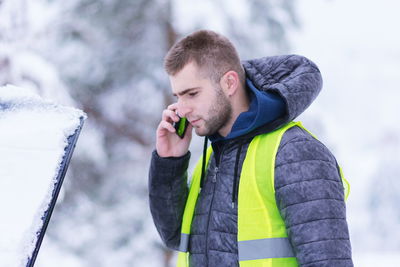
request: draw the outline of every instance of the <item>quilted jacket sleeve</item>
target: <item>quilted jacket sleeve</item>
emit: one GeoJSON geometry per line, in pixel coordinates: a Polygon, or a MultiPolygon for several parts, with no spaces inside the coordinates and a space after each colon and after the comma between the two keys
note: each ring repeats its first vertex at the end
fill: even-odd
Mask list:
{"type": "Polygon", "coordinates": [[[346,220],[346,211],[343,186],[334,156],[330,152],[322,143],[312,137],[301,128],[295,127],[288,130],[284,135],[278,151],[276,161],[275,178],[276,200],[282,216],[285,221],[289,238],[293,247],[300,266],[305,267],[352,267],[351,250],[348,228],[346,220]]]}
{"type": "Polygon", "coordinates": [[[149,187],[150,209],[156,227],[165,245],[171,249],[177,250],[180,242],[181,223],[184,209],[188,193],[187,178],[187,172],[190,156],[190,151],[185,156],[174,158],[175,157],[164,158],[160,157],[155,150],[152,155],[149,173],[149,187]]]}

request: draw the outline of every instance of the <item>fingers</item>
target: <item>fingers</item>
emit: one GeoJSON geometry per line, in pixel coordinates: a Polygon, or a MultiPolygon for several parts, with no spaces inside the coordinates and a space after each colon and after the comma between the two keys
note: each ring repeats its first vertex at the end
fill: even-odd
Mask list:
{"type": "Polygon", "coordinates": [[[172,103],[174,104],[171,104],[166,108],[173,111],[175,111],[177,110],[177,103],[172,103]]]}
{"type": "Polygon", "coordinates": [[[170,123],[172,122],[176,122],[179,121],[179,117],[178,116],[175,112],[175,111],[169,109],[165,109],[162,114],[162,121],[166,121],[170,123]]]}
{"type": "Polygon", "coordinates": [[[177,132],[176,131],[174,127],[173,128],[172,124],[164,120],[162,120],[159,125],[158,127],[158,131],[165,129],[170,132],[173,133],[177,132]]]}
{"type": "Polygon", "coordinates": [[[158,132],[162,135],[164,135],[166,132],[162,130],[167,130],[168,132],[175,133],[176,131],[172,124],[174,122],[178,122],[180,118],[176,113],[177,107],[177,103],[173,103],[166,108],[168,109],[163,110],[162,115],[162,119],[158,127],[158,132]]]}

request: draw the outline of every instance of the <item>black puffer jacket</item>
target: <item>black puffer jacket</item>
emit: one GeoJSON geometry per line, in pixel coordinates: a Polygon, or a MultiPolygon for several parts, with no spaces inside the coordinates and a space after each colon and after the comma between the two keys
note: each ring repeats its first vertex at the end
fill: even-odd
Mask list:
{"type": "MultiPolygon", "coordinates": [[[[238,266],[237,247],[237,204],[232,209],[232,195],[236,193],[233,187],[235,165],[239,174],[249,144],[255,135],[268,132],[295,118],[308,107],[320,91],[322,83],[319,71],[313,63],[300,55],[270,57],[244,62],[247,76],[259,90],[274,90],[283,97],[287,105],[287,113],[285,117],[264,126],[244,136],[227,141],[213,143],[213,153],[207,172],[205,183],[198,200],[193,221],[189,246],[191,267],[206,266],[238,266]]],[[[310,267],[315,266],[352,266],[351,252],[344,200],[343,188],[335,158],[325,146],[299,127],[293,127],[284,134],[276,157],[275,178],[276,199],[282,216],[285,221],[289,238],[300,266],[310,267]]],[[[154,150],[151,162],[149,181],[150,207],[156,227],[164,243],[173,250],[179,247],[182,216],[188,192],[187,183],[187,167],[191,153],[179,158],[160,158],[154,150]]]]}

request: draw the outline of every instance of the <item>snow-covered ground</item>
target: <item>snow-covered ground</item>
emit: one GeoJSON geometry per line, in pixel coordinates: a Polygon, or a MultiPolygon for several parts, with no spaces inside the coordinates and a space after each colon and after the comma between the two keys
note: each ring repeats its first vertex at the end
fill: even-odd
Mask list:
{"type": "Polygon", "coordinates": [[[37,234],[43,226],[42,218],[50,203],[55,183],[65,152],[64,150],[68,144],[67,138],[73,134],[80,124],[80,118],[85,116],[80,110],[58,106],[50,102],[45,101],[29,90],[11,86],[0,87],[0,212],[2,216],[0,223],[0,266],[9,267],[26,266],[28,260],[32,255],[37,239],[37,234]]]}

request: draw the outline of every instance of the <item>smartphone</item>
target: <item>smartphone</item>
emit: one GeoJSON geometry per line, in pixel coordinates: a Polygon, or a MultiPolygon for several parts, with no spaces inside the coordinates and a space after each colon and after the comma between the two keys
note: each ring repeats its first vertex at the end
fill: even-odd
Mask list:
{"type": "Polygon", "coordinates": [[[176,133],[179,137],[183,139],[188,125],[189,124],[188,120],[184,117],[183,118],[179,117],[179,121],[173,123],[173,127],[175,128],[176,132],[176,133]]]}

